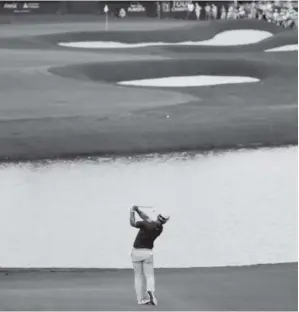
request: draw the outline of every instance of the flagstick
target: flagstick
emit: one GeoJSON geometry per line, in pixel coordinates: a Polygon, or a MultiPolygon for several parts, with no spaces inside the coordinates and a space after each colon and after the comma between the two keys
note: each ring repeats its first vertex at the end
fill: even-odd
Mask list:
{"type": "Polygon", "coordinates": [[[105,27],[105,31],[108,31],[108,13],[106,13],[106,20],[105,27]]]}
{"type": "Polygon", "coordinates": [[[104,9],[105,15],[106,13],[105,24],[105,31],[108,31],[108,15],[109,9],[107,5],[105,5],[104,9]]]}

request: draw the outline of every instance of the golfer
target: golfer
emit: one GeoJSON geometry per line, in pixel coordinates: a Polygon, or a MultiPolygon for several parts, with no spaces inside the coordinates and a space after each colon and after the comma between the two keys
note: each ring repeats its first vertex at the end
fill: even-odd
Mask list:
{"type": "Polygon", "coordinates": [[[155,284],[154,271],[153,252],[154,240],[163,232],[163,225],[169,220],[169,216],[160,213],[155,221],[152,220],[143,212],[137,206],[133,206],[130,211],[130,225],[140,229],[136,237],[133,247],[131,255],[134,271],[134,280],[137,299],[138,304],[148,304],[157,305],[157,300],[155,296],[155,284]],[[135,213],[136,211],[143,221],[135,222],[135,213]]]}

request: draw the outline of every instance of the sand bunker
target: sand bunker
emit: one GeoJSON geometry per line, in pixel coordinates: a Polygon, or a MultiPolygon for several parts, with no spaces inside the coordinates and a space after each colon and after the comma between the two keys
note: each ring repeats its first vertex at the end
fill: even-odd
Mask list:
{"type": "Polygon", "coordinates": [[[261,41],[272,36],[273,34],[267,31],[257,30],[232,30],[228,31],[225,31],[218,34],[211,39],[203,41],[196,43],[188,42],[184,44],[196,45],[219,46],[242,45],[249,44],[253,44],[261,41]]]}
{"type": "Polygon", "coordinates": [[[126,81],[119,82],[119,84],[124,85],[140,86],[155,87],[188,87],[207,86],[227,84],[245,83],[254,82],[258,82],[260,79],[250,77],[230,76],[207,76],[199,75],[197,76],[187,76],[167,77],[150,79],[146,79],[126,81]]]}
{"type": "Polygon", "coordinates": [[[290,45],[286,45],[270,49],[265,50],[265,52],[277,52],[294,51],[298,51],[298,44],[292,44],[290,45]]]}
{"type": "Polygon", "coordinates": [[[75,48],[98,49],[106,49],[129,48],[138,48],[152,46],[159,46],[182,45],[188,45],[211,46],[235,46],[240,45],[253,44],[261,41],[273,35],[269,31],[255,30],[231,30],[219,33],[212,38],[208,40],[200,41],[187,41],[174,43],[166,42],[156,42],[134,43],[126,43],[111,41],[91,41],[69,42],[63,42],[59,43],[60,46],[67,47],[75,48]]]}

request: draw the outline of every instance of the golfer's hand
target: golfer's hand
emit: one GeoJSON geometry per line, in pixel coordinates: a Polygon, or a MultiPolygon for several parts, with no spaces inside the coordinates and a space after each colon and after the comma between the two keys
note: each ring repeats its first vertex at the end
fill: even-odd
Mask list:
{"type": "Polygon", "coordinates": [[[136,211],[138,210],[138,206],[134,205],[133,205],[131,209],[131,210],[135,212],[136,211]]]}

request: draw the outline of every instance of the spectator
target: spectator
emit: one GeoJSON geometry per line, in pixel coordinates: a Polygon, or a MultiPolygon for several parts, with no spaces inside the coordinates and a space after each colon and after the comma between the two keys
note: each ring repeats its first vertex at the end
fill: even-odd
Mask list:
{"type": "Polygon", "coordinates": [[[194,4],[191,2],[190,1],[187,5],[187,19],[189,19],[191,17],[194,10],[194,4]]]}
{"type": "Polygon", "coordinates": [[[261,6],[260,6],[257,11],[257,14],[258,20],[262,20],[264,15],[263,10],[261,8],[261,6]]]}
{"type": "Polygon", "coordinates": [[[200,17],[202,8],[197,2],[195,5],[195,9],[196,19],[199,20],[200,20],[200,17]]]}
{"type": "Polygon", "coordinates": [[[257,9],[255,3],[253,2],[250,8],[249,18],[254,19],[258,18],[257,17],[257,9]]]}
{"type": "Polygon", "coordinates": [[[293,10],[293,6],[292,1],[287,1],[286,4],[286,9],[293,10]]]}
{"type": "Polygon", "coordinates": [[[229,19],[234,19],[234,8],[231,4],[228,8],[227,17],[227,19],[231,20],[229,19]]]}
{"type": "Polygon", "coordinates": [[[269,1],[265,6],[265,10],[269,12],[273,12],[273,4],[269,1]]]}
{"type": "Polygon", "coordinates": [[[234,7],[233,12],[233,19],[239,19],[239,11],[238,7],[234,7]]]}
{"type": "Polygon", "coordinates": [[[211,9],[212,13],[211,16],[212,14],[212,19],[215,19],[216,20],[218,16],[217,17],[218,13],[218,10],[216,5],[214,4],[213,3],[211,9]]]}
{"type": "Polygon", "coordinates": [[[123,19],[126,15],[126,12],[124,8],[121,8],[119,12],[119,17],[123,19]]]}
{"type": "Polygon", "coordinates": [[[205,19],[208,20],[211,18],[211,7],[208,2],[205,7],[205,19]]]}
{"type": "Polygon", "coordinates": [[[226,13],[226,11],[225,6],[222,6],[221,9],[221,18],[220,16],[221,20],[225,20],[227,18],[226,13]]]}
{"type": "Polygon", "coordinates": [[[273,15],[272,16],[273,20],[276,25],[279,25],[279,14],[278,9],[275,9],[273,15]]]}
{"type": "Polygon", "coordinates": [[[161,6],[159,1],[157,2],[156,3],[156,9],[157,17],[160,18],[161,18],[161,6]]]}
{"type": "Polygon", "coordinates": [[[244,19],[245,17],[245,7],[242,5],[240,5],[238,13],[239,14],[239,18],[244,19]]]}

